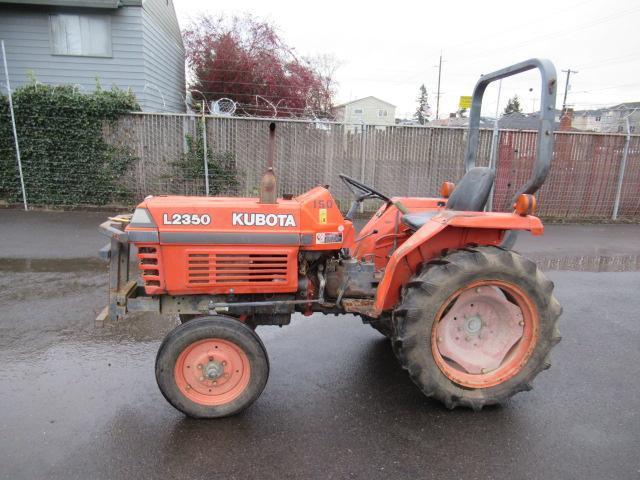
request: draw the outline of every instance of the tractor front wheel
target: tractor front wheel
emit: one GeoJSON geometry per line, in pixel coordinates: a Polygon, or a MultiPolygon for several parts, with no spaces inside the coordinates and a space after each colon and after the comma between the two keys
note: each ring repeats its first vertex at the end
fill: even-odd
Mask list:
{"type": "Polygon", "coordinates": [[[233,318],[217,315],[216,316],[200,317],[183,323],[170,332],[161,344],[156,359],[156,379],[161,392],[174,407],[188,416],[202,418],[216,418],[236,414],[251,405],[262,392],[268,379],[269,363],[265,348],[260,339],[252,329],[233,318]]]}
{"type": "Polygon", "coordinates": [[[532,381],[540,371],[549,367],[549,351],[561,339],[556,324],[562,310],[552,293],[554,285],[538,269],[535,264],[514,252],[495,247],[479,247],[452,252],[436,261],[425,264],[422,269],[404,288],[401,303],[394,313],[395,332],[392,346],[402,366],[407,369],[412,379],[427,396],[437,398],[449,408],[464,406],[479,410],[485,405],[498,404],[520,391],[530,390],[532,381]]]}

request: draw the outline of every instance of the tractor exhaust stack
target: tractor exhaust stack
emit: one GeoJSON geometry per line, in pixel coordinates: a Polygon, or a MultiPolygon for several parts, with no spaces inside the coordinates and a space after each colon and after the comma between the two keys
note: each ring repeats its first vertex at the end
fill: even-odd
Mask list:
{"type": "Polygon", "coordinates": [[[271,122],[269,126],[268,152],[267,155],[267,169],[263,175],[260,182],[259,193],[259,203],[264,204],[277,204],[277,184],[273,166],[274,165],[275,147],[275,130],[276,126],[275,122],[271,122]]]}

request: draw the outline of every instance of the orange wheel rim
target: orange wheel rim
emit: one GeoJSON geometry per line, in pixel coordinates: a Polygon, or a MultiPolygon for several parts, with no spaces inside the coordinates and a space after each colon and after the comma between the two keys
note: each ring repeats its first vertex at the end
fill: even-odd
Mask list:
{"type": "Polygon", "coordinates": [[[250,364],[246,353],[236,344],[227,340],[216,338],[210,338],[197,341],[187,346],[179,355],[174,368],[174,376],[176,384],[182,394],[190,400],[198,404],[208,406],[219,406],[231,402],[240,396],[248,386],[250,378],[250,364]]]}
{"type": "Polygon", "coordinates": [[[505,382],[519,373],[526,364],[535,349],[539,333],[539,319],[536,307],[519,286],[500,280],[483,280],[471,284],[457,291],[447,299],[437,314],[431,333],[431,345],[434,358],[440,370],[452,381],[462,386],[470,388],[488,388],[505,382]]]}

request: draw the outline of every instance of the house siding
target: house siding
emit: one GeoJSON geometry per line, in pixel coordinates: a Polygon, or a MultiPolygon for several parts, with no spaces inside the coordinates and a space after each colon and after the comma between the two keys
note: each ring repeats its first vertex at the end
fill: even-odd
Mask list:
{"type": "Polygon", "coordinates": [[[184,48],[180,31],[175,14],[173,5],[170,0],[146,0],[143,4],[142,20],[143,32],[144,70],[148,84],[143,94],[144,102],[148,110],[163,111],[184,111],[185,77],[184,48]]]}
{"type": "Polygon", "coordinates": [[[181,112],[185,110],[183,98],[185,89],[184,50],[180,31],[172,4],[166,0],[146,0],[142,6],[131,6],[110,10],[61,8],[52,6],[29,6],[0,4],[0,40],[4,38],[11,85],[15,89],[29,82],[32,73],[38,82],[49,84],[69,84],[78,86],[82,91],[93,91],[96,87],[96,79],[105,90],[115,86],[122,89],[132,89],[144,111],[159,112],[181,112]],[[52,55],[50,46],[49,15],[55,13],[106,14],[111,15],[112,57],[97,57],[52,55]]]}
{"type": "Polygon", "coordinates": [[[107,89],[114,85],[123,89],[131,88],[137,96],[143,91],[145,82],[145,72],[143,58],[143,44],[141,35],[142,19],[140,7],[129,7],[109,11],[111,18],[112,46],[112,58],[98,57],[51,55],[49,32],[49,15],[55,13],[108,13],[103,10],[71,9],[51,7],[37,7],[0,5],[0,38],[4,38],[11,84],[14,89],[29,82],[30,73],[34,75],[37,81],[49,84],[70,84],[79,86],[82,90],[91,91],[95,90],[97,78],[103,88],[107,89]]]}
{"type": "Polygon", "coordinates": [[[356,124],[362,123],[385,126],[395,125],[395,106],[380,100],[374,97],[368,97],[337,107],[335,111],[336,117],[339,121],[356,124]],[[388,114],[387,117],[378,117],[378,109],[387,110],[388,114]],[[362,114],[356,114],[354,111],[358,109],[364,110],[362,114]]]}

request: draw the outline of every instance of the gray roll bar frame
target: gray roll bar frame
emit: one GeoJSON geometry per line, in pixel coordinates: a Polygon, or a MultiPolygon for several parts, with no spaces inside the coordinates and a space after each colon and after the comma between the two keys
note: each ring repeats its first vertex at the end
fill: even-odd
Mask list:
{"type": "Polygon", "coordinates": [[[465,168],[467,172],[475,167],[477,151],[479,140],[479,129],[481,109],[483,96],[487,86],[492,82],[530,70],[538,68],[541,75],[541,107],[540,122],[538,130],[536,160],[532,175],[525,185],[519,189],[514,197],[514,202],[520,194],[534,194],[543,184],[548,174],[553,153],[555,111],[557,80],[556,69],[552,62],[546,59],[533,58],[481,76],[474,88],[470,116],[467,149],[465,160],[465,168]]]}

